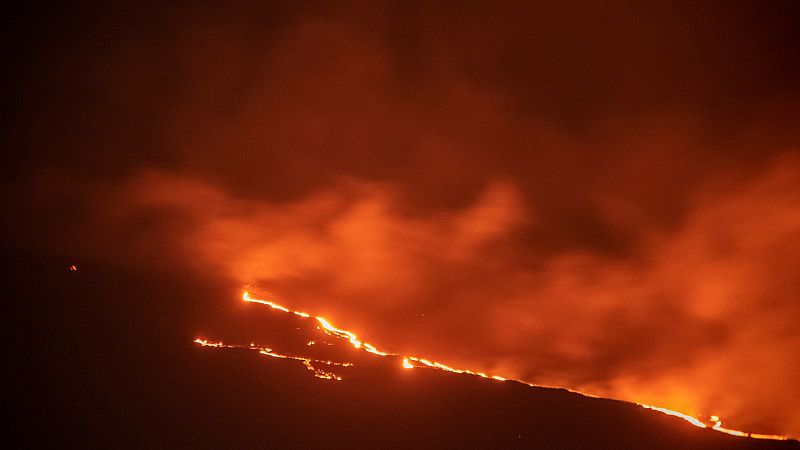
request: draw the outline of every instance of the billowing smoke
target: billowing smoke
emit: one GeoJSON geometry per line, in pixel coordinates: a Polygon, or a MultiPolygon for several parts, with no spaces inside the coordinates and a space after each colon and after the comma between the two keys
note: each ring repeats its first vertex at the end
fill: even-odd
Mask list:
{"type": "Polygon", "coordinates": [[[39,245],[120,262],[203,273],[211,280],[254,286],[289,306],[320,314],[392,351],[422,355],[457,366],[680,410],[721,415],[734,428],[800,435],[800,306],[800,140],[797,135],[797,65],[780,47],[785,17],[771,11],[692,10],[699,18],[677,8],[601,10],[492,11],[476,6],[451,11],[405,7],[327,9],[308,5],[289,10],[244,6],[222,11],[210,6],[188,13],[180,8],[109,13],[34,84],[53,87],[53,97],[35,99],[40,108],[17,115],[28,152],[16,176],[5,183],[15,195],[5,208],[14,213],[16,244],[39,245]],[[706,28],[705,16],[714,17],[715,29],[706,28]]]}

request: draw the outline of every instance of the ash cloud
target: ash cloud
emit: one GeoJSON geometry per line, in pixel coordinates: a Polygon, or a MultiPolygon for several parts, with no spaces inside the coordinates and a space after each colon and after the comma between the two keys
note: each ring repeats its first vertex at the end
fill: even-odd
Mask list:
{"type": "Polygon", "coordinates": [[[800,137],[793,119],[798,114],[798,67],[791,48],[793,16],[781,5],[661,5],[532,9],[518,4],[502,11],[479,4],[449,8],[398,5],[330,7],[316,2],[286,7],[243,3],[233,7],[156,7],[74,12],[45,36],[72,38],[54,49],[31,46],[12,85],[18,87],[9,143],[25,151],[10,164],[17,169],[4,181],[11,243],[206,275],[210,282],[256,285],[287,305],[321,314],[391,350],[428,356],[451,364],[685,411],[720,415],[734,428],[800,435],[798,407],[800,290],[800,137]],[[88,33],[73,35],[76,25],[85,25],[88,33]]]}

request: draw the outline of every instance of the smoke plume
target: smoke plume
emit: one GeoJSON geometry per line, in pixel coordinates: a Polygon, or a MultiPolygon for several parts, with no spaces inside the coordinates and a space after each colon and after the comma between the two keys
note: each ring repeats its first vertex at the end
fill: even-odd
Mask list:
{"type": "Polygon", "coordinates": [[[50,28],[49,38],[71,37],[50,49],[33,42],[16,75],[16,113],[9,122],[17,131],[7,142],[23,150],[5,183],[11,242],[125,263],[204,274],[212,282],[254,286],[288,306],[320,314],[391,351],[422,355],[456,366],[694,413],[717,414],[732,428],[800,436],[800,306],[800,137],[797,132],[798,66],[791,43],[791,18],[778,7],[670,5],[537,9],[518,4],[502,11],[478,4],[449,8],[383,4],[340,7],[298,2],[295,7],[260,5],[130,8],[111,11],[78,11],[50,28]]]}

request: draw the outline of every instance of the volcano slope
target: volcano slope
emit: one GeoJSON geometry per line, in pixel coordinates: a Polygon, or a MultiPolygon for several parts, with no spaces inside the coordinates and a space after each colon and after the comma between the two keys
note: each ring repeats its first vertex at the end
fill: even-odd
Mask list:
{"type": "Polygon", "coordinates": [[[501,381],[425,368],[404,369],[400,357],[379,357],[351,347],[344,339],[322,335],[312,320],[236,301],[238,287],[214,286],[203,279],[122,267],[96,261],[76,261],[56,256],[44,256],[7,248],[2,251],[5,276],[6,314],[11,329],[11,438],[27,447],[135,448],[310,448],[584,448],[781,449],[800,448],[797,441],[769,441],[731,436],[692,425],[683,420],[625,402],[593,398],[560,389],[537,388],[513,381],[501,381]],[[341,376],[341,381],[319,379],[299,360],[272,358],[248,349],[208,348],[192,342],[198,335],[269,346],[284,354],[353,363],[351,367],[315,365],[341,376]],[[307,346],[310,338],[318,339],[320,345],[307,346]]]}

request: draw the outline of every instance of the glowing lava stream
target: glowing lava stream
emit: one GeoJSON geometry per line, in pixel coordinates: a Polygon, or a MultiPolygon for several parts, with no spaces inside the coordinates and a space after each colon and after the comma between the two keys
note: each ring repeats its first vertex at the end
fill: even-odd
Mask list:
{"type": "Polygon", "coordinates": [[[204,347],[226,348],[233,349],[243,349],[255,351],[263,355],[281,359],[288,359],[301,361],[306,368],[313,373],[314,377],[325,379],[332,379],[340,381],[341,377],[333,373],[314,367],[311,363],[319,363],[329,365],[333,365],[345,367],[349,367],[353,365],[352,363],[343,363],[325,360],[319,360],[297,356],[285,355],[273,352],[270,348],[259,346],[252,343],[248,346],[225,344],[220,341],[215,342],[204,339],[196,338],[194,342],[204,347]]]}
{"type": "MultiPolygon", "coordinates": [[[[402,368],[411,369],[419,367],[428,367],[454,373],[475,375],[484,378],[504,381],[508,379],[497,375],[491,375],[466,369],[457,369],[439,362],[432,361],[422,358],[381,351],[371,344],[359,340],[356,334],[350,331],[338,328],[322,317],[299,311],[295,311],[276,303],[267,300],[252,298],[246,290],[241,297],[245,302],[261,304],[271,308],[302,317],[315,319],[325,333],[348,340],[352,346],[383,357],[389,356],[402,358],[402,368]]],[[[269,348],[257,346],[252,343],[248,346],[230,345],[198,338],[193,341],[204,347],[231,348],[254,350],[265,356],[302,361],[309,371],[313,373],[315,377],[340,381],[341,377],[314,367],[312,363],[349,367],[354,364],[319,360],[296,356],[284,355],[275,353],[269,348]]],[[[786,436],[743,432],[721,427],[722,423],[719,417],[713,415],[708,417],[712,423],[711,429],[736,436],[743,436],[760,439],[787,440],[786,436]]],[[[668,409],[639,403],[625,401],[648,409],[660,412],[671,416],[678,417],[700,428],[709,428],[703,421],[692,416],[668,409]]],[[[517,380],[513,380],[532,387],[558,388],[589,397],[597,398],[597,396],[559,387],[539,385],[517,380]]],[[[315,341],[311,341],[306,345],[313,345],[315,341]]]]}

